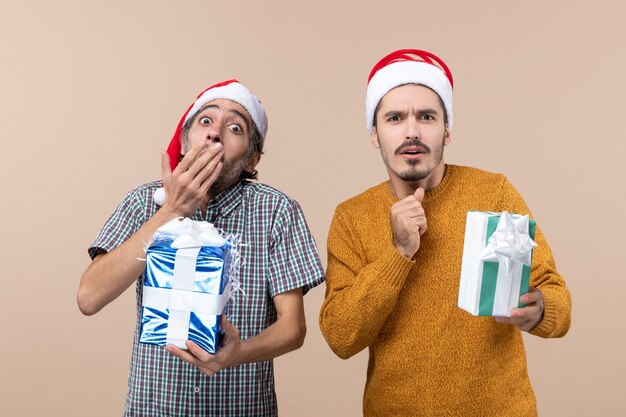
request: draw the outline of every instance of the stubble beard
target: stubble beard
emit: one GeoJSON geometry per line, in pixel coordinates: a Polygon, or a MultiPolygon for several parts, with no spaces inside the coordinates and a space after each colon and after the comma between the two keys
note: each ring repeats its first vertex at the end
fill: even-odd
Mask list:
{"type": "Polygon", "coordinates": [[[215,196],[225,191],[230,188],[238,182],[245,167],[249,162],[252,156],[252,152],[239,159],[234,161],[222,160],[223,165],[220,173],[212,185],[210,186],[209,191],[210,195],[215,196]]]}
{"type": "MultiPolygon", "coordinates": [[[[409,168],[403,171],[399,172],[391,168],[388,161],[388,157],[385,152],[382,152],[382,146],[381,148],[381,152],[384,161],[388,168],[392,170],[401,180],[408,182],[415,182],[423,180],[428,177],[433,170],[437,167],[443,158],[443,153],[445,141],[445,135],[442,139],[441,145],[434,155],[434,163],[432,168],[418,166],[423,162],[419,160],[415,161],[407,161],[410,166],[409,168]]],[[[427,154],[432,152],[431,149],[420,141],[410,141],[409,144],[420,146],[427,150],[427,154]]],[[[402,147],[404,147],[408,144],[403,144],[402,147]]]]}

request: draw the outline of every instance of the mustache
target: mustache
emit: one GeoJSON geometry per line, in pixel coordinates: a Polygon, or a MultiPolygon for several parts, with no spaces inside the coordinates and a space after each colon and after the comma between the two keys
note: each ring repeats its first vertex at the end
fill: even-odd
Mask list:
{"type": "Polygon", "coordinates": [[[395,154],[397,155],[402,153],[406,148],[411,147],[419,147],[423,148],[426,153],[432,152],[431,151],[431,150],[426,144],[421,141],[417,139],[412,139],[404,143],[396,149],[395,154]]]}

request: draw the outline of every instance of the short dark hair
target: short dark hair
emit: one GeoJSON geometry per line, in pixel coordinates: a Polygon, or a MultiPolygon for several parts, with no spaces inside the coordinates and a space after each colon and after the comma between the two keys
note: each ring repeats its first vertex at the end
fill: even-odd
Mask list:
{"type": "MultiPolygon", "coordinates": [[[[393,88],[396,88],[405,85],[409,84],[422,86],[427,88],[434,92],[437,96],[440,105],[443,110],[444,118],[444,125],[447,126],[448,124],[448,117],[445,105],[442,99],[436,91],[435,91],[431,88],[427,86],[422,84],[412,83],[406,83],[408,84],[403,84],[393,88]]],[[[384,95],[378,103],[374,112],[373,127],[376,128],[377,126],[377,114],[381,103],[384,97],[384,95]]]]}

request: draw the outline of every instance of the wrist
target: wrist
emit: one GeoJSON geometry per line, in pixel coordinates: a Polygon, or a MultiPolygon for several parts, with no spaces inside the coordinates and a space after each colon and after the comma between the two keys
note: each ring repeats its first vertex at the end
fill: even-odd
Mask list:
{"type": "Polygon", "coordinates": [[[157,217],[163,220],[163,223],[166,223],[176,218],[183,217],[189,217],[189,214],[184,213],[183,211],[175,208],[170,205],[166,202],[155,214],[153,217],[157,217]]]}
{"type": "Polygon", "coordinates": [[[250,340],[239,340],[237,349],[234,349],[230,357],[229,363],[228,367],[237,366],[249,362],[245,353],[249,351],[250,340]]]}
{"type": "Polygon", "coordinates": [[[409,259],[412,259],[417,251],[418,250],[413,251],[409,249],[395,243],[394,242],[394,246],[397,251],[403,256],[409,259]]]}

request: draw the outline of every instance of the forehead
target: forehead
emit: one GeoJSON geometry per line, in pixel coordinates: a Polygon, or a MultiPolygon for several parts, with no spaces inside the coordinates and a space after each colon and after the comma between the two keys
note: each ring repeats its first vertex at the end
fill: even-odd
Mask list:
{"type": "Polygon", "coordinates": [[[239,113],[244,117],[245,121],[249,123],[251,119],[250,115],[244,107],[238,103],[231,100],[222,98],[218,98],[204,104],[198,112],[194,116],[194,118],[202,113],[214,111],[219,111],[232,113],[236,114],[239,113]]]}
{"type": "Polygon", "coordinates": [[[384,95],[379,106],[380,109],[407,105],[423,107],[428,107],[443,111],[443,106],[440,97],[431,88],[418,84],[406,84],[394,88],[384,95]]]}

